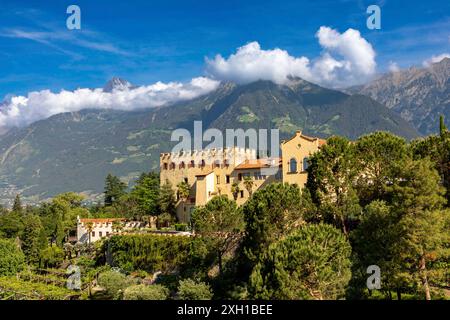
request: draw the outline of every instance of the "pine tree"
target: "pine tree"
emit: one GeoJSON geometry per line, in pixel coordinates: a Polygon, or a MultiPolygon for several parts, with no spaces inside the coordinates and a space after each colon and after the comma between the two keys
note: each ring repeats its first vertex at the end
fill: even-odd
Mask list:
{"type": "Polygon", "coordinates": [[[203,237],[211,239],[213,241],[207,242],[212,249],[217,255],[217,260],[219,268],[219,273],[222,274],[223,270],[223,256],[232,249],[236,247],[240,238],[241,238],[244,225],[242,211],[237,208],[236,202],[228,199],[226,195],[213,197],[204,207],[196,208],[191,218],[192,225],[195,232],[203,237]]]}
{"type": "Polygon", "coordinates": [[[447,131],[448,131],[444,121],[444,116],[442,115],[440,115],[440,135],[441,137],[444,136],[447,131]]]}
{"type": "Polygon", "coordinates": [[[355,145],[356,153],[356,158],[358,162],[358,167],[363,169],[363,174],[359,175],[356,181],[356,190],[362,206],[365,206],[375,200],[387,200],[386,187],[394,178],[399,169],[402,165],[404,160],[409,157],[407,145],[405,140],[392,134],[385,132],[376,132],[362,137],[358,139],[355,145]]]}
{"type": "Polygon", "coordinates": [[[366,270],[369,265],[377,265],[382,271],[381,276],[382,290],[388,297],[392,291],[396,292],[400,301],[402,292],[413,279],[405,270],[406,264],[399,241],[403,235],[403,229],[399,226],[400,216],[385,202],[376,200],[365,207],[360,223],[352,233],[350,238],[354,255],[353,259],[352,272],[353,277],[349,294],[349,298],[362,298],[367,287],[366,283],[367,275],[366,270]]]}
{"type": "Polygon", "coordinates": [[[240,249],[242,254],[238,262],[240,270],[241,276],[245,278],[249,275],[253,267],[264,255],[270,245],[282,238],[304,223],[304,211],[305,207],[298,186],[294,185],[278,183],[273,183],[262,189],[257,190],[247,202],[243,206],[243,212],[245,224],[245,234],[242,245],[240,249]]]}
{"type": "Polygon", "coordinates": [[[121,181],[118,177],[111,175],[113,174],[108,174],[105,180],[105,190],[104,192],[105,198],[104,200],[105,206],[110,206],[117,202],[120,197],[124,195],[125,195],[125,191],[127,187],[126,184],[121,181]]]}
{"type": "Polygon", "coordinates": [[[314,299],[318,300],[329,299],[338,299],[343,297],[351,275],[350,264],[351,245],[341,231],[327,224],[310,224],[303,226],[286,237],[281,239],[270,246],[267,253],[256,265],[250,277],[249,290],[252,297],[258,299],[296,299],[314,299]]]}
{"type": "Polygon", "coordinates": [[[23,211],[23,209],[20,196],[21,195],[17,194],[14,201],[12,209],[12,211],[20,215],[23,211]]]}
{"type": "Polygon", "coordinates": [[[21,237],[22,243],[22,249],[25,255],[26,259],[28,263],[37,265],[39,263],[41,252],[47,245],[45,231],[43,227],[39,216],[33,215],[25,217],[24,230],[21,237]]]}
{"type": "Polygon", "coordinates": [[[312,198],[318,206],[318,212],[323,221],[333,224],[342,230],[347,237],[349,232],[348,222],[352,219],[356,219],[361,212],[357,195],[354,187],[355,181],[359,175],[358,164],[355,158],[355,151],[353,146],[347,139],[339,137],[332,137],[327,140],[327,144],[322,147],[320,151],[314,154],[309,161],[307,187],[311,193],[312,198]]]}
{"type": "Polygon", "coordinates": [[[405,163],[402,167],[400,175],[388,189],[392,195],[392,205],[401,217],[398,224],[404,232],[399,239],[401,246],[400,252],[408,259],[417,262],[408,270],[411,274],[415,275],[421,280],[423,291],[427,300],[431,300],[431,293],[429,281],[429,265],[431,260],[442,250],[443,250],[448,242],[450,231],[446,228],[448,216],[448,212],[441,209],[447,200],[444,197],[445,192],[444,188],[440,185],[440,178],[438,173],[434,168],[433,163],[428,159],[411,161],[405,163]]]}
{"type": "Polygon", "coordinates": [[[146,173],[142,174],[129,194],[128,201],[136,203],[140,216],[149,215],[157,215],[159,211],[159,204],[160,186],[159,175],[155,173],[151,172],[147,174],[146,173]]]}

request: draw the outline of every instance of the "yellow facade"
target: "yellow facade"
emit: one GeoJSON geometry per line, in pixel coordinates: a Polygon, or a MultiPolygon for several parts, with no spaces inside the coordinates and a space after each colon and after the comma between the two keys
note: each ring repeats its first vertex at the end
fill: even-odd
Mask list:
{"type": "Polygon", "coordinates": [[[290,139],[281,143],[282,161],[282,170],[283,182],[286,182],[290,184],[297,184],[301,189],[305,186],[307,179],[307,174],[306,170],[308,166],[308,158],[314,153],[319,150],[320,146],[324,144],[325,140],[309,137],[302,134],[301,131],[297,131],[295,135],[290,139]]]}
{"type": "Polygon", "coordinates": [[[176,153],[161,153],[160,158],[160,184],[170,183],[177,194],[177,184],[186,181],[190,187],[190,195],[186,201],[177,197],[177,216],[180,221],[186,222],[190,221],[190,214],[194,207],[204,205],[213,197],[217,195],[226,195],[231,199],[235,199],[238,205],[243,204],[249,197],[251,193],[268,184],[276,181],[280,181],[297,184],[302,188],[306,182],[306,175],[303,165],[308,157],[319,149],[324,140],[303,136],[299,130],[292,138],[281,143],[282,159],[257,159],[256,150],[237,148],[230,148],[193,151],[187,151],[176,153]],[[293,158],[298,163],[296,172],[291,172],[294,167],[293,158]],[[233,194],[233,184],[237,184],[239,190],[233,194]],[[243,183],[247,180],[252,183],[243,183]]]}

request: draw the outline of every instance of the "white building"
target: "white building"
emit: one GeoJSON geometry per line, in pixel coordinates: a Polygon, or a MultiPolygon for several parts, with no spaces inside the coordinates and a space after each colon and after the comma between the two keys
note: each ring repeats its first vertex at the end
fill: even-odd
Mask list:
{"type": "Polygon", "coordinates": [[[104,218],[89,218],[81,219],[77,216],[77,241],[81,243],[88,243],[89,241],[94,242],[104,237],[106,237],[113,233],[112,225],[114,221],[121,221],[124,219],[104,218]],[[89,223],[92,223],[92,227],[90,239],[89,240],[89,236],[88,227],[89,223]]]}
{"type": "Polygon", "coordinates": [[[122,224],[122,230],[125,231],[132,229],[138,228],[142,228],[146,227],[147,223],[132,221],[128,221],[123,218],[86,218],[80,219],[80,217],[77,217],[77,242],[83,243],[94,242],[102,238],[107,237],[117,231],[113,229],[113,222],[118,221],[122,224]],[[88,227],[89,223],[92,223],[92,228],[90,232],[91,234],[89,240],[89,236],[88,227]]]}

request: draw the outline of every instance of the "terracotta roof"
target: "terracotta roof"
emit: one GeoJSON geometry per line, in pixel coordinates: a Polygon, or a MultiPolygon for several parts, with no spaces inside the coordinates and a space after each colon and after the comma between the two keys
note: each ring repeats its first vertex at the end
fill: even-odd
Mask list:
{"type": "Polygon", "coordinates": [[[211,170],[210,171],[203,173],[197,174],[196,177],[199,176],[206,176],[214,172],[211,170]]]}
{"type": "Polygon", "coordinates": [[[124,218],[83,218],[85,219],[80,219],[80,222],[83,223],[91,222],[94,223],[107,223],[115,221],[120,221],[127,220],[124,218]]]}
{"type": "Polygon", "coordinates": [[[256,169],[267,168],[271,167],[269,160],[274,160],[276,164],[281,165],[283,159],[279,158],[272,159],[266,158],[263,159],[251,160],[247,160],[240,164],[234,169],[236,170],[249,169],[256,169]]]}

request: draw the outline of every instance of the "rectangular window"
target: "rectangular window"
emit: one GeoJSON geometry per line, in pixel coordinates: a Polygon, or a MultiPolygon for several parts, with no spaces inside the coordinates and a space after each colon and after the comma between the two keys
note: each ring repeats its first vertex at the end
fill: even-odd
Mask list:
{"type": "Polygon", "coordinates": [[[185,183],[188,183],[188,178],[185,177],[184,180],[185,183]]]}
{"type": "Polygon", "coordinates": [[[230,175],[226,175],[226,183],[229,184],[230,182],[230,175]]]}
{"type": "Polygon", "coordinates": [[[244,192],[242,189],[240,192],[240,197],[243,198],[244,196],[244,192]]]}
{"type": "Polygon", "coordinates": [[[217,175],[216,178],[216,183],[219,184],[220,184],[220,175],[217,175]]]}
{"type": "Polygon", "coordinates": [[[102,232],[100,231],[99,233],[99,237],[102,237],[102,232]]]}
{"type": "Polygon", "coordinates": [[[95,237],[95,231],[92,231],[92,237],[95,237]]]}
{"type": "Polygon", "coordinates": [[[107,230],[106,235],[107,236],[109,236],[109,232],[107,230]]]}
{"type": "Polygon", "coordinates": [[[240,172],[238,175],[238,180],[241,181],[242,181],[242,175],[240,172]]]}

